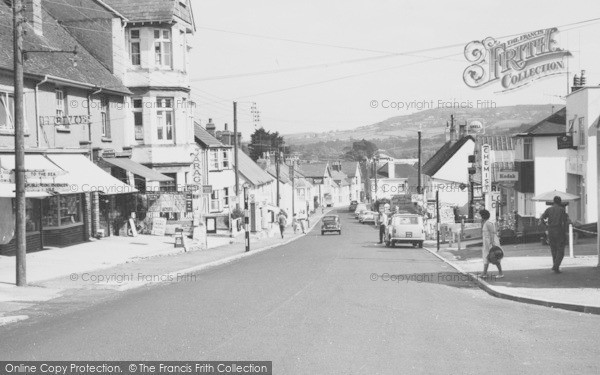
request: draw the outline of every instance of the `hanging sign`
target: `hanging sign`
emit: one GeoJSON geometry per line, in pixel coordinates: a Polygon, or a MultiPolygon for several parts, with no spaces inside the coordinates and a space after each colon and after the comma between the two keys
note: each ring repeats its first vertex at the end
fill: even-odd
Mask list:
{"type": "Polygon", "coordinates": [[[482,189],[483,193],[489,193],[491,190],[492,181],[491,164],[491,148],[489,144],[482,145],[481,161],[482,189]]]}

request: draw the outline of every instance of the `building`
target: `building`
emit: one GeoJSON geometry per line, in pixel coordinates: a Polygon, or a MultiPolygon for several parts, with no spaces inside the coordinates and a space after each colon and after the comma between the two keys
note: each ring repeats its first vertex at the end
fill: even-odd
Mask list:
{"type": "Polygon", "coordinates": [[[461,215],[467,215],[469,208],[469,188],[472,183],[469,171],[471,164],[469,161],[469,156],[474,154],[475,146],[475,140],[472,136],[466,135],[466,129],[462,125],[458,133],[453,125],[447,133],[447,138],[445,144],[422,166],[422,173],[427,176],[427,180],[424,185],[425,189],[426,200],[431,201],[435,200],[436,192],[439,192],[439,199],[442,204],[457,208],[461,215]]]}
{"type": "Polygon", "coordinates": [[[418,170],[411,165],[403,163],[398,163],[390,160],[377,170],[377,179],[371,179],[371,185],[373,188],[374,196],[378,199],[390,199],[396,195],[409,195],[417,193],[418,179],[418,170]]]}
{"type": "Polygon", "coordinates": [[[341,171],[347,176],[347,180],[349,183],[349,202],[354,200],[359,201],[364,201],[364,189],[363,180],[360,163],[352,161],[338,161],[332,164],[332,169],[341,171]]]}
{"type": "MultiPolygon", "coordinates": [[[[111,209],[118,196],[131,195],[136,191],[134,186],[121,182],[91,162],[100,154],[113,157],[130,155],[132,151],[128,136],[125,104],[131,93],[113,69],[82,44],[80,38],[63,22],[64,12],[53,6],[61,3],[36,0],[29,0],[27,4],[24,44],[26,52],[24,64],[24,83],[25,157],[27,200],[27,250],[32,251],[47,246],[65,246],[89,240],[90,237],[109,233],[129,207],[122,207],[118,210],[111,209]]],[[[0,61],[0,164],[1,170],[0,199],[4,208],[13,206],[10,201],[14,195],[14,129],[13,46],[12,33],[0,33],[3,57],[0,61]]],[[[11,209],[2,209],[3,221],[0,251],[7,252],[14,250],[13,231],[14,217],[11,209]]],[[[124,18],[102,2],[93,2],[106,25],[117,32],[124,18]]],[[[0,23],[12,29],[12,8],[5,2],[0,2],[0,23]]]]}
{"type": "Polygon", "coordinates": [[[315,188],[313,192],[313,201],[315,207],[321,206],[334,205],[334,197],[339,195],[339,185],[334,180],[329,163],[327,162],[319,162],[317,163],[308,163],[299,165],[299,169],[301,173],[315,188]]]}

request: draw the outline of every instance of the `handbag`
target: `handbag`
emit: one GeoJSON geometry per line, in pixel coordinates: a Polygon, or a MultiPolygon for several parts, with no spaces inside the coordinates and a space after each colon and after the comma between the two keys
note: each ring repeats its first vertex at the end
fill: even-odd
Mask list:
{"type": "Polygon", "coordinates": [[[487,258],[489,262],[496,265],[500,263],[501,259],[504,257],[504,253],[501,247],[496,245],[495,245],[491,247],[489,252],[487,258]]]}

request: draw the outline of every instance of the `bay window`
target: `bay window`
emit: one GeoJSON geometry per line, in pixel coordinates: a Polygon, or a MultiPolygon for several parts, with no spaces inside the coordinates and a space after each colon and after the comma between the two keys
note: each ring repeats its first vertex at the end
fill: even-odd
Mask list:
{"type": "Polygon", "coordinates": [[[143,141],[144,137],[143,120],[143,100],[140,98],[135,98],[132,100],[133,106],[134,124],[135,136],[135,140],[139,141],[143,141]]]}
{"type": "Polygon", "coordinates": [[[157,100],[157,110],[156,114],[157,118],[157,139],[160,141],[173,141],[173,98],[162,98],[158,97],[157,100]]]}

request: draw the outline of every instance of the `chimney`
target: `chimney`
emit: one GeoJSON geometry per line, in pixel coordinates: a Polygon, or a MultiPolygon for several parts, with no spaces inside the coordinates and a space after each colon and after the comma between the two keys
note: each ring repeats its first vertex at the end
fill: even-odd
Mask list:
{"type": "Polygon", "coordinates": [[[448,121],[445,130],[445,143],[450,142],[450,126],[448,121]]]}
{"type": "Polygon", "coordinates": [[[580,86],[583,87],[587,86],[586,85],[586,81],[585,70],[581,70],[580,82],[580,86]]]}
{"type": "Polygon", "coordinates": [[[466,121],[464,124],[460,124],[459,127],[459,138],[457,139],[461,139],[467,136],[467,126],[466,121]]]}
{"type": "Polygon", "coordinates": [[[209,133],[213,136],[217,135],[215,133],[216,127],[214,123],[213,123],[211,118],[209,118],[209,120],[207,124],[206,125],[206,131],[209,133]]]}
{"type": "Polygon", "coordinates": [[[220,141],[225,144],[228,145],[233,145],[233,138],[231,133],[228,129],[228,125],[229,124],[225,123],[223,132],[221,132],[221,134],[220,141]]]}
{"type": "Polygon", "coordinates": [[[36,35],[43,36],[42,19],[42,13],[41,0],[23,0],[24,10],[24,16],[27,21],[32,27],[36,35]]]}
{"type": "Polygon", "coordinates": [[[395,173],[395,164],[394,162],[390,160],[387,164],[388,170],[388,178],[396,178],[395,173]]]}
{"type": "Polygon", "coordinates": [[[454,115],[451,115],[450,126],[449,134],[450,142],[456,142],[457,140],[457,133],[456,128],[454,122],[454,115]]]}
{"type": "Polygon", "coordinates": [[[570,92],[574,92],[586,86],[587,77],[585,75],[585,70],[581,70],[580,77],[576,74],[574,75],[573,80],[573,85],[570,92]]]}

